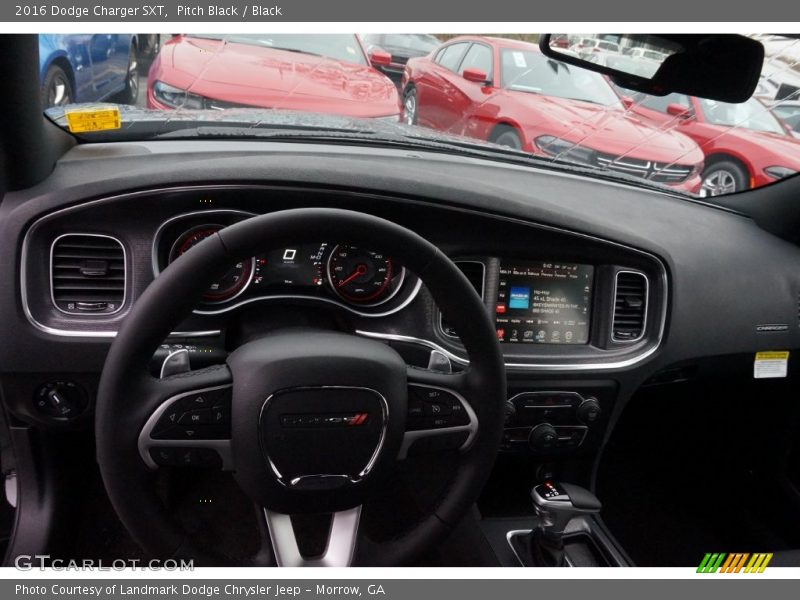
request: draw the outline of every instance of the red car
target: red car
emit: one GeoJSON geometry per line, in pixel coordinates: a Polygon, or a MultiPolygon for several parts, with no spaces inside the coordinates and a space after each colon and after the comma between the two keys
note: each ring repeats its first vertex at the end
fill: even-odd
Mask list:
{"type": "Polygon", "coordinates": [[[794,137],[789,128],[771,113],[767,107],[754,98],[740,104],[731,104],[677,94],[671,94],[661,97],[644,95],[636,100],[631,110],[659,126],[672,126],[698,143],[706,156],[701,195],[714,196],[766,185],[800,171],[800,140],[794,137]]]}
{"type": "Polygon", "coordinates": [[[409,59],[402,82],[404,121],[500,144],[539,155],[612,170],[662,183],[690,193],[699,192],[704,154],[690,138],[671,131],[662,131],[626,111],[622,101],[602,75],[549,59],[541,54],[535,45],[513,40],[483,37],[457,37],[425,57],[409,59]]]}
{"type": "Polygon", "coordinates": [[[374,67],[389,64],[392,56],[383,52],[366,53],[358,37],[351,34],[271,34],[237,35],[178,35],[166,42],[151,67],[148,79],[147,102],[149,108],[160,109],[218,109],[234,107],[257,107],[336,114],[353,117],[398,119],[400,111],[397,89],[391,81],[374,67]]]}

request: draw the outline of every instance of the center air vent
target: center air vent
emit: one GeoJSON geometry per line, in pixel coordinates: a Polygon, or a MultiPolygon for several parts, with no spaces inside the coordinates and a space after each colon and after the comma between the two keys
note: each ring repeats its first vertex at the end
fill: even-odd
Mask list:
{"type": "Polygon", "coordinates": [[[641,273],[628,271],[621,271],[616,274],[615,291],[615,301],[612,330],[612,340],[618,342],[633,342],[642,338],[645,328],[647,309],[648,281],[645,275],[641,273]]]}
{"type": "MultiPolygon", "coordinates": [[[[482,262],[476,261],[454,261],[456,265],[462,272],[482,299],[484,299],[484,288],[485,266],[482,262]]],[[[444,320],[440,314],[440,319],[441,329],[444,334],[450,337],[458,337],[455,329],[444,320]]]]}
{"type": "Polygon", "coordinates": [[[120,310],[125,300],[125,252],[121,243],[113,237],[93,234],[65,234],[55,240],[51,249],[51,295],[54,305],[63,312],[74,314],[113,314],[120,310]]]}

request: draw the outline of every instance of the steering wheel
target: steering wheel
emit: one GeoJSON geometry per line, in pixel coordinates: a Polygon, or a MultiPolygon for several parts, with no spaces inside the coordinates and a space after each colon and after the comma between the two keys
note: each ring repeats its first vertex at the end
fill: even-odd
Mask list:
{"type": "Polygon", "coordinates": [[[97,460],[112,505],[134,539],[153,556],[194,559],[197,564],[305,566],[404,565],[439,542],[475,502],[490,473],[502,434],[505,370],[496,334],[481,300],[460,270],[431,243],[405,228],[374,216],[338,209],[309,208],[287,210],[254,217],[222,229],[170,264],[138,299],[111,346],[102,374],[96,405],[97,460]],[[148,366],[158,346],[200,301],[204,291],[234,263],[267,250],[323,239],[342,240],[364,247],[379,248],[421,278],[448,322],[455,326],[469,356],[468,369],[450,374],[407,366],[398,353],[385,343],[338,332],[314,330],[276,332],[237,347],[222,365],[157,379],[149,374],[148,366]],[[262,550],[246,560],[235,560],[198,546],[168,514],[156,491],[156,469],[162,464],[215,465],[232,472],[237,483],[262,512],[262,550]],[[458,450],[457,466],[430,514],[390,541],[371,541],[359,528],[361,507],[384,481],[391,468],[418,445],[426,451],[458,450]],[[332,514],[324,553],[309,559],[301,554],[292,524],[292,515],[332,514]],[[449,418],[431,421],[414,416],[435,406],[449,418]],[[189,428],[180,424],[188,416],[198,426],[189,428]]]}

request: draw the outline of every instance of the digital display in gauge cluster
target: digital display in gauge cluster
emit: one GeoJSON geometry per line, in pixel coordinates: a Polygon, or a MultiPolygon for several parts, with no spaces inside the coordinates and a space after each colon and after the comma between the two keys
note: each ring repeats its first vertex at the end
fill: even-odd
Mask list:
{"type": "Polygon", "coordinates": [[[324,260],[328,247],[328,243],[299,245],[271,251],[256,258],[256,272],[253,282],[255,286],[270,287],[317,287],[323,285],[325,278],[325,269],[324,260]]]}
{"type": "Polygon", "coordinates": [[[594,267],[589,265],[549,262],[512,262],[504,261],[501,265],[497,300],[495,310],[497,336],[500,342],[542,344],[588,344],[594,267]]]}

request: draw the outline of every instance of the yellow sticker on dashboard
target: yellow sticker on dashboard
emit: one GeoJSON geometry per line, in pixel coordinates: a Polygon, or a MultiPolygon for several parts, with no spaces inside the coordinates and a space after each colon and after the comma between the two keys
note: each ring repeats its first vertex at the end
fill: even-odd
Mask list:
{"type": "Polygon", "coordinates": [[[67,111],[65,114],[69,131],[73,133],[83,133],[117,129],[121,128],[121,121],[120,112],[117,107],[106,107],[108,108],[96,109],[67,111]]]}
{"type": "Polygon", "coordinates": [[[783,378],[787,377],[788,371],[788,362],[790,354],[788,351],[764,351],[757,352],[755,356],[753,376],[757,379],[770,378],[783,378]]]}

